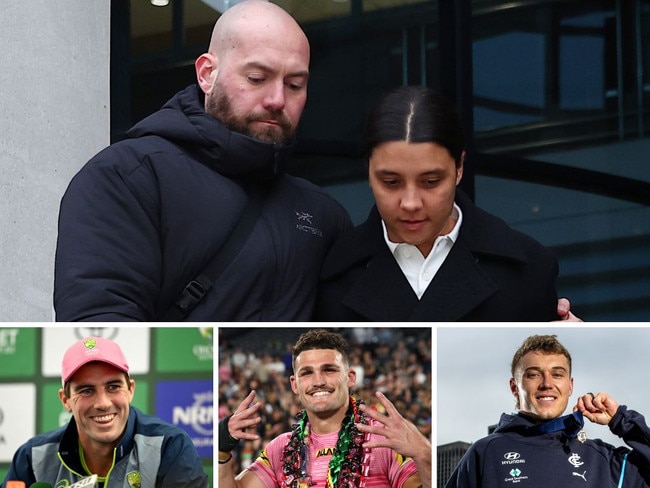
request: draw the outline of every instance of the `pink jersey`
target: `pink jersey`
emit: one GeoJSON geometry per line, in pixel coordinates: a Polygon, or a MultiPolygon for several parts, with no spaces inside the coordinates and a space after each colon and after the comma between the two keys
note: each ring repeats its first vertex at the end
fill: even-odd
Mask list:
{"type": "MultiPolygon", "coordinates": [[[[365,488],[401,488],[406,480],[417,471],[414,461],[410,458],[406,458],[387,448],[375,448],[371,450],[369,464],[369,473],[365,482],[365,488]]],[[[258,458],[248,469],[259,477],[267,488],[281,487],[283,475],[282,453],[290,437],[290,433],[284,433],[272,440],[258,458]]],[[[310,433],[308,448],[308,474],[316,484],[312,488],[325,488],[326,484],[328,467],[338,439],[338,431],[330,434],[322,435],[310,433]]],[[[371,434],[369,440],[383,439],[383,437],[371,434]]]]}

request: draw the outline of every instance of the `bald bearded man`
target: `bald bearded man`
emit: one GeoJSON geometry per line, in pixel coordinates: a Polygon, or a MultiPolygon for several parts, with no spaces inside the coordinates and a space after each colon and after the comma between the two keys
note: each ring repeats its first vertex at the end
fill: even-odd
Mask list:
{"type": "Polygon", "coordinates": [[[195,60],[197,83],[179,92],[158,111],[128,130],[129,138],[110,146],[91,159],[71,181],[61,203],[55,269],[54,303],[57,321],[303,321],[311,319],[321,265],[325,254],[339,234],[352,227],[346,210],[317,186],[283,172],[307,97],[310,51],[307,37],[294,19],[280,7],[267,1],[248,0],[231,7],[217,20],[207,52],[195,60]],[[218,278],[205,282],[204,270],[243,217],[248,200],[261,202],[248,233],[244,233],[218,278]],[[192,300],[205,293],[193,309],[182,300],[192,300]]]}

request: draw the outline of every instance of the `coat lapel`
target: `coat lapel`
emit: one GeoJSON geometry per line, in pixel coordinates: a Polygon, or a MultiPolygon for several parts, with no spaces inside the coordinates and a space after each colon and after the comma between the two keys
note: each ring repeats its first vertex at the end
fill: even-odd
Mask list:
{"type": "Polygon", "coordinates": [[[471,201],[461,190],[457,190],[456,201],[463,212],[463,222],[459,237],[434,279],[419,301],[384,241],[380,218],[376,208],[372,210],[367,221],[354,234],[354,240],[333,260],[339,264],[333,269],[333,273],[341,271],[352,263],[367,261],[366,269],[343,300],[344,304],[369,321],[432,321],[449,322],[465,320],[469,314],[498,291],[498,287],[478,267],[479,259],[485,258],[525,263],[526,257],[524,252],[504,237],[509,230],[501,220],[489,216],[473,205],[471,201]]]}
{"type": "Polygon", "coordinates": [[[461,320],[468,314],[497,291],[497,287],[481,273],[476,264],[475,258],[463,241],[459,239],[420,301],[416,296],[387,247],[385,252],[378,253],[370,262],[360,281],[352,288],[344,300],[344,304],[368,320],[381,322],[396,321],[416,321],[452,322],[461,320]]]}
{"type": "Polygon", "coordinates": [[[394,258],[390,253],[385,243],[381,241],[377,247],[377,251],[367,265],[366,269],[361,278],[353,287],[344,299],[343,303],[348,307],[368,320],[381,322],[394,321],[401,321],[405,315],[418,306],[418,300],[394,258]]]}
{"type": "Polygon", "coordinates": [[[475,208],[461,191],[460,204],[464,214],[465,223],[461,229],[461,234],[432,282],[419,301],[384,241],[380,218],[376,208],[372,210],[367,221],[362,225],[354,245],[346,247],[348,254],[337,257],[340,264],[350,259],[362,261],[369,258],[365,270],[344,299],[344,304],[369,321],[432,321],[449,322],[462,320],[465,316],[499,290],[478,268],[476,251],[468,243],[476,243],[474,232],[483,233],[473,225],[481,226],[474,219],[475,208]]]}
{"type": "Polygon", "coordinates": [[[418,306],[414,309],[410,319],[418,321],[433,320],[444,322],[461,321],[468,314],[491,296],[498,291],[497,286],[481,273],[476,264],[477,260],[463,240],[459,239],[454,245],[448,256],[424,294],[418,306]]]}

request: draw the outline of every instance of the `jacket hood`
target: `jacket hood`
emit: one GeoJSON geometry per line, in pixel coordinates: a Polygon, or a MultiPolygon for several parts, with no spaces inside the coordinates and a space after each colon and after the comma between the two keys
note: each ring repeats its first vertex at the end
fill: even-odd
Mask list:
{"type": "Polygon", "coordinates": [[[182,147],[202,162],[225,176],[239,178],[267,179],[283,173],[294,143],[283,145],[264,142],[228,129],[218,120],[205,112],[204,103],[204,94],[195,83],[177,93],[158,111],[139,122],[126,133],[131,139],[153,135],[162,137],[182,147]]]}

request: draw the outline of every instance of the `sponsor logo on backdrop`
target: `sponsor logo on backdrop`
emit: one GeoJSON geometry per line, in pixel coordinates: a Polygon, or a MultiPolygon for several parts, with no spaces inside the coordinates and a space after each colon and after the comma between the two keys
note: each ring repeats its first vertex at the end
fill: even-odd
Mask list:
{"type": "Polygon", "coordinates": [[[12,355],[16,353],[16,347],[17,337],[19,333],[19,329],[0,329],[0,354],[5,355],[12,355]]]}
{"type": "Polygon", "coordinates": [[[176,425],[185,425],[189,426],[196,432],[202,435],[212,435],[213,431],[213,392],[211,391],[201,392],[193,394],[194,401],[193,404],[184,406],[174,406],[173,411],[173,423],[176,425]]]}
{"type": "Polygon", "coordinates": [[[192,351],[195,357],[201,361],[213,361],[213,327],[200,327],[199,330],[200,336],[204,339],[205,343],[193,345],[192,351]]]}
{"type": "Polygon", "coordinates": [[[97,337],[101,337],[107,339],[114,340],[118,334],[118,328],[114,327],[77,327],[73,330],[77,339],[81,339],[92,336],[97,337]]]}
{"type": "Polygon", "coordinates": [[[181,428],[189,434],[200,456],[205,457],[212,457],[213,451],[213,384],[211,380],[196,380],[192,381],[174,381],[158,382],[156,392],[156,415],[164,420],[181,428]]]}

